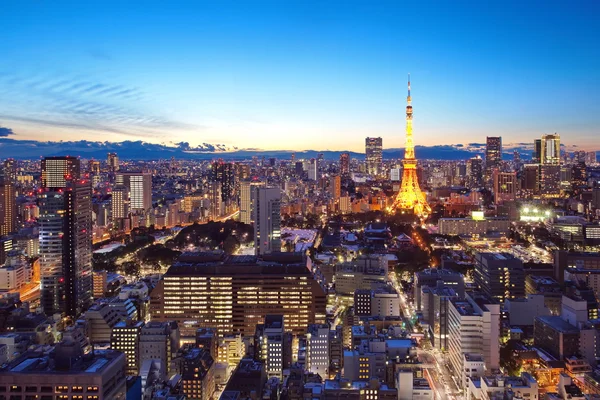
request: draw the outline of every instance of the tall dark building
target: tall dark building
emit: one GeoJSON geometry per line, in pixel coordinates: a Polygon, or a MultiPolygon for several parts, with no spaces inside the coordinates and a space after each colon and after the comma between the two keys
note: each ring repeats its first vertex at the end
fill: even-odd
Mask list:
{"type": "Polygon", "coordinates": [[[348,176],[350,172],[350,167],[349,169],[350,161],[350,157],[349,153],[345,152],[340,154],[340,174],[343,176],[348,176]]]}
{"type": "Polygon", "coordinates": [[[475,255],[475,263],[474,281],[485,294],[502,302],[506,299],[517,298],[521,298],[525,296],[525,275],[522,261],[509,253],[490,253],[482,252],[475,255]]]}
{"type": "Polygon", "coordinates": [[[234,196],[235,190],[235,171],[234,164],[225,162],[221,161],[214,162],[211,169],[210,178],[212,182],[219,182],[221,185],[221,197],[223,202],[228,202],[232,200],[234,196]]]}
{"type": "Polygon", "coordinates": [[[60,314],[76,317],[89,306],[92,296],[92,234],[91,187],[90,182],[72,178],[79,170],[79,160],[73,157],[44,159],[41,165],[46,168],[41,175],[46,177],[46,182],[63,186],[45,186],[39,197],[40,214],[39,221],[39,228],[41,283],[41,306],[47,315],[60,314]]]}
{"type": "Polygon", "coordinates": [[[380,175],[383,171],[382,156],[382,137],[376,138],[366,138],[365,143],[366,157],[366,161],[367,173],[371,175],[376,176],[380,175]]]}
{"type": "Polygon", "coordinates": [[[467,179],[468,187],[473,188],[477,188],[483,186],[483,160],[478,156],[473,158],[472,158],[467,161],[467,179]]]}
{"type": "Polygon", "coordinates": [[[0,176],[0,236],[7,235],[16,230],[16,198],[15,187],[16,175],[14,161],[15,160],[9,159],[4,161],[2,170],[0,176]]]}
{"type": "Polygon", "coordinates": [[[487,175],[491,177],[491,171],[499,166],[501,162],[502,158],[502,137],[486,137],[486,147],[485,158],[487,175]]]}
{"type": "Polygon", "coordinates": [[[532,162],[535,163],[539,164],[541,162],[542,146],[542,140],[540,139],[534,139],[534,144],[532,156],[532,162]]]}

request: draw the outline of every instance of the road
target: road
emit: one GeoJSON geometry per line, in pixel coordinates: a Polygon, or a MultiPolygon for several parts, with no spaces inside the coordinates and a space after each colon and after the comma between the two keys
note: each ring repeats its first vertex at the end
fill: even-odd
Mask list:
{"type": "MultiPolygon", "coordinates": [[[[463,393],[456,385],[448,368],[444,354],[427,343],[422,342],[417,352],[418,359],[423,364],[424,373],[436,395],[437,400],[463,400],[463,393]]],[[[396,274],[393,272],[390,273],[390,282],[399,294],[401,314],[406,324],[407,331],[416,333],[417,330],[412,323],[415,312],[414,306],[408,302],[405,294],[402,288],[399,284],[396,274]]]]}

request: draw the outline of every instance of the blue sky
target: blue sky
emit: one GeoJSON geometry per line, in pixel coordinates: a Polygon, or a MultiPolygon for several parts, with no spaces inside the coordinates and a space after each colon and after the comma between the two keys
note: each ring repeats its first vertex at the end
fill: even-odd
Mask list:
{"type": "Polygon", "coordinates": [[[343,1],[172,1],[89,1],[5,1],[0,3],[0,125],[12,129],[15,139],[54,140],[143,140],[156,143],[224,144],[231,148],[363,150],[365,136],[383,136],[385,147],[403,147],[407,72],[412,74],[415,143],[425,145],[483,142],[486,136],[502,135],[504,143],[528,142],[545,133],[560,132],[564,144],[600,150],[600,23],[600,3],[552,1],[461,2],[343,1]]]}

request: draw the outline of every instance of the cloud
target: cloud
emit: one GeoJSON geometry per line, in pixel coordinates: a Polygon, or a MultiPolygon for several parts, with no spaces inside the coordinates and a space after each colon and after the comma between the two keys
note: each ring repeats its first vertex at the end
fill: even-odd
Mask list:
{"type": "Polygon", "coordinates": [[[7,137],[14,134],[13,130],[9,128],[3,127],[0,126],[0,137],[7,137]]]}

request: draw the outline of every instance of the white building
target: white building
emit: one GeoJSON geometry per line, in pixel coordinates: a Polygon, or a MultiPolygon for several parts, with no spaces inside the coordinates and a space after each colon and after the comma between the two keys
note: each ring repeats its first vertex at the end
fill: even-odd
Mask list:
{"type": "Polygon", "coordinates": [[[254,222],[254,245],[256,254],[263,254],[281,251],[281,190],[277,187],[273,188],[257,187],[253,189],[252,207],[252,219],[254,222]]]}
{"type": "Polygon", "coordinates": [[[21,257],[9,255],[4,265],[0,267],[0,290],[6,290],[8,291],[18,289],[30,280],[30,269],[28,263],[23,259],[21,257]]]}
{"type": "Polygon", "coordinates": [[[148,172],[119,172],[116,176],[116,185],[123,185],[129,190],[129,206],[132,211],[146,211],[152,209],[152,175],[148,172]]]}
{"type": "Polygon", "coordinates": [[[330,362],[329,357],[329,325],[323,324],[312,324],[314,325],[309,325],[306,337],[306,369],[311,372],[318,374],[324,379],[329,376],[329,366],[330,362]]]}
{"type": "Polygon", "coordinates": [[[476,355],[482,355],[486,371],[489,373],[499,368],[500,310],[500,304],[494,304],[493,300],[481,295],[471,295],[467,294],[464,300],[453,300],[449,301],[448,320],[448,353],[450,362],[455,372],[462,377],[459,382],[462,388],[466,389],[468,382],[465,372],[465,354],[476,355]]]}
{"type": "Polygon", "coordinates": [[[282,315],[267,315],[265,319],[262,348],[263,357],[266,361],[267,375],[269,377],[278,377],[281,379],[283,376],[284,342],[285,339],[284,322],[282,315]]]}
{"type": "Polygon", "coordinates": [[[509,321],[511,326],[533,326],[535,318],[539,316],[551,315],[551,311],[545,304],[545,297],[541,294],[531,294],[524,298],[506,299],[505,304],[505,308],[509,315],[509,321]]]}

